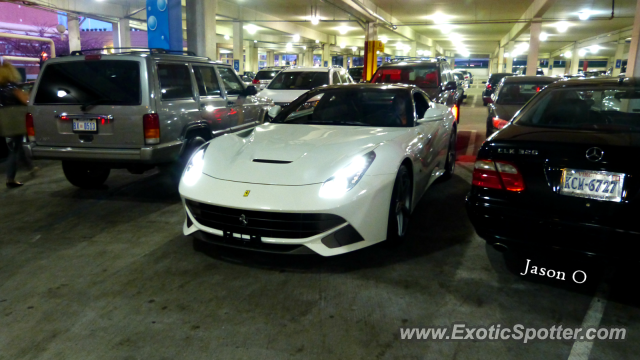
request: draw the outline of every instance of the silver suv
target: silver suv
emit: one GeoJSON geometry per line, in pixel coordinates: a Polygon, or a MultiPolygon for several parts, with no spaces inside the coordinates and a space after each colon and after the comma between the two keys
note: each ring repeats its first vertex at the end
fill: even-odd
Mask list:
{"type": "Polygon", "coordinates": [[[266,88],[273,79],[280,72],[290,67],[286,66],[274,66],[272,67],[267,67],[262,69],[257,72],[255,77],[252,79],[252,83],[260,90],[266,88]]]}
{"type": "Polygon", "coordinates": [[[141,173],[158,165],[175,164],[172,168],[177,169],[188,160],[192,152],[202,144],[216,136],[251,128],[263,122],[271,100],[255,97],[256,89],[243,83],[232,67],[200,57],[168,54],[162,51],[153,50],[145,53],[83,55],[77,52],[71,56],[52,59],[46,62],[31,94],[26,121],[29,139],[24,148],[36,159],[62,160],[63,169],[68,181],[79,187],[97,187],[105,182],[112,168],[126,168],[132,173],[141,173]]]}

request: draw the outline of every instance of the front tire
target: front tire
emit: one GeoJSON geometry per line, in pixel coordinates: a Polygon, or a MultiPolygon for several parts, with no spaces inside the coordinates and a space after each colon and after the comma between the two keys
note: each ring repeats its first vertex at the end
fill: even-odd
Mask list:
{"type": "Polygon", "coordinates": [[[396,245],[400,243],[405,238],[409,224],[409,219],[411,210],[412,191],[410,173],[406,166],[402,165],[397,174],[392,193],[388,219],[387,240],[389,244],[396,245]]]}
{"type": "Polygon", "coordinates": [[[86,189],[97,188],[103,185],[109,176],[111,169],[107,167],[96,164],[79,162],[75,162],[63,161],[62,164],[64,174],[68,181],[73,185],[77,187],[86,189]]]}

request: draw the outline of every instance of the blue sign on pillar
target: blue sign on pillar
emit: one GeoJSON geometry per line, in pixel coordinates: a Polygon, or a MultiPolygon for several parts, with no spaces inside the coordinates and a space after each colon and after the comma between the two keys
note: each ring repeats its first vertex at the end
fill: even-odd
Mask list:
{"type": "Polygon", "coordinates": [[[617,59],[616,62],[615,67],[616,69],[620,69],[621,67],[621,59],[617,59]]]}
{"type": "Polygon", "coordinates": [[[147,12],[148,38],[148,47],[179,51],[183,51],[182,26],[182,17],[181,0],[146,0],[147,12]]]}
{"type": "Polygon", "coordinates": [[[237,60],[233,60],[233,66],[235,71],[237,72],[241,71],[240,70],[239,60],[235,59],[237,60]]]}
{"type": "Polygon", "coordinates": [[[328,61],[324,61],[324,67],[328,67],[328,61]]]}

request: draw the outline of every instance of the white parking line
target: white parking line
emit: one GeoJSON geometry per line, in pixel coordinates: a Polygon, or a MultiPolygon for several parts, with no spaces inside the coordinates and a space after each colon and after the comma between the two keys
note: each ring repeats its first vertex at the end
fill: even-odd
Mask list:
{"type": "MultiPolygon", "coordinates": [[[[606,306],[608,293],[608,288],[606,284],[601,283],[598,288],[594,297],[591,302],[588,310],[583,320],[581,327],[584,329],[599,326],[606,306]]],[[[570,354],[567,360],[588,360],[593,346],[593,341],[575,341],[570,354]]]]}
{"type": "Polygon", "coordinates": [[[467,150],[465,155],[472,156],[475,149],[475,144],[476,130],[470,130],[471,133],[467,150]]]}

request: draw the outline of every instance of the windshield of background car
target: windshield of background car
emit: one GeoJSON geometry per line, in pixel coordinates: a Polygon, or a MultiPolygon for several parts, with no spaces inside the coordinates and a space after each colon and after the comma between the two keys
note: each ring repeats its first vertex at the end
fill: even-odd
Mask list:
{"type": "Polygon", "coordinates": [[[373,126],[380,127],[404,127],[413,126],[414,115],[410,92],[406,90],[372,89],[354,88],[347,89],[333,89],[312,91],[301,96],[283,110],[272,122],[277,123],[327,125],[373,126]]]}
{"type": "Polygon", "coordinates": [[[35,98],[34,104],[66,104],[70,105],[94,103],[105,105],[137,105],[141,103],[140,67],[139,62],[133,61],[109,60],[100,60],[98,61],[78,61],[54,63],[46,66],[42,74],[35,98]]]}
{"type": "Polygon", "coordinates": [[[456,78],[456,79],[460,80],[464,80],[464,74],[460,73],[452,73],[456,78]]]}
{"type": "Polygon", "coordinates": [[[527,109],[515,122],[520,125],[587,130],[612,131],[640,131],[640,88],[617,87],[605,88],[590,88],[583,87],[574,89],[553,89],[549,91],[542,92],[527,109]]]}
{"type": "Polygon", "coordinates": [[[329,79],[328,72],[322,72],[314,71],[310,72],[304,71],[292,71],[290,72],[283,72],[277,75],[271,82],[267,88],[274,90],[309,90],[316,87],[329,84],[329,79]]]}
{"type": "Polygon", "coordinates": [[[548,82],[540,83],[503,83],[497,99],[496,104],[503,105],[522,105],[529,101],[536,93],[549,84],[548,82]]]}
{"type": "Polygon", "coordinates": [[[383,67],[378,69],[372,78],[371,83],[398,83],[415,85],[421,88],[437,88],[439,85],[438,72],[438,68],[433,66],[406,66],[404,67],[383,67]]]}
{"type": "Polygon", "coordinates": [[[495,85],[499,83],[504,77],[511,76],[510,74],[504,74],[502,75],[491,75],[488,81],[490,84],[495,85]]]}
{"type": "Polygon", "coordinates": [[[279,71],[260,71],[256,74],[255,79],[258,80],[270,80],[274,78],[277,75],[279,71]]]}
{"type": "Polygon", "coordinates": [[[362,78],[363,68],[353,68],[348,70],[349,74],[354,78],[362,78]]]}

